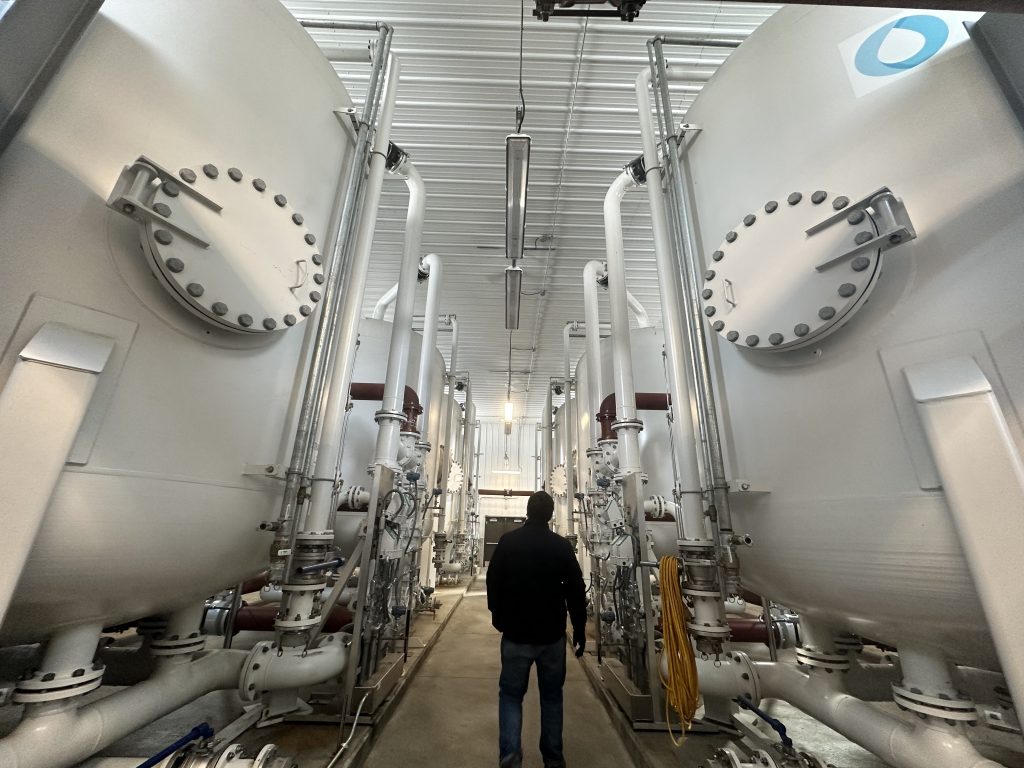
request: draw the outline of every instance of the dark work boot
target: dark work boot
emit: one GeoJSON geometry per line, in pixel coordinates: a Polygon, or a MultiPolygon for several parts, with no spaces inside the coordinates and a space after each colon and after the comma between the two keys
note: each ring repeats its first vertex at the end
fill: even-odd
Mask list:
{"type": "Polygon", "coordinates": [[[522,768],[522,755],[521,754],[516,754],[508,755],[500,759],[499,768],[522,768]]]}
{"type": "Polygon", "coordinates": [[[551,760],[544,758],[544,768],[567,768],[564,760],[551,760]]]}

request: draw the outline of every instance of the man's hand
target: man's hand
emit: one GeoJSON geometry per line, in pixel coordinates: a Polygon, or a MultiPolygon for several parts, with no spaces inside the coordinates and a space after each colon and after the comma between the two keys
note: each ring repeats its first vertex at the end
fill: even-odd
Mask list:
{"type": "Polygon", "coordinates": [[[574,632],[572,642],[575,652],[576,658],[581,658],[584,653],[586,645],[586,637],[584,632],[578,633],[574,632]]]}

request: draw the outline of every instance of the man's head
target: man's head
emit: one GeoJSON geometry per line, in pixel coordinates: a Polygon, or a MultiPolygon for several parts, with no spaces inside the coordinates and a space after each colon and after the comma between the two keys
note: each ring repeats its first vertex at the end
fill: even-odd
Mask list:
{"type": "Polygon", "coordinates": [[[547,524],[552,519],[554,508],[554,502],[552,497],[544,491],[538,491],[529,497],[527,505],[527,517],[530,522],[534,522],[547,524]]]}

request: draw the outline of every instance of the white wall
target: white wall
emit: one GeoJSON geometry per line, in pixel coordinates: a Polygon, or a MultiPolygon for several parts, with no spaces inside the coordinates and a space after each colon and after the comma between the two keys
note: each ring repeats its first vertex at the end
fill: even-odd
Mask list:
{"type": "MultiPolygon", "coordinates": [[[[517,420],[513,422],[511,435],[506,436],[504,422],[497,420],[482,420],[480,426],[479,488],[503,490],[534,490],[538,489],[536,449],[537,422],[530,420],[517,420]],[[506,468],[505,456],[507,451],[509,468],[519,470],[519,474],[507,474],[501,471],[506,468]]],[[[525,516],[526,497],[512,497],[480,496],[480,511],[483,516],[525,516]]]]}

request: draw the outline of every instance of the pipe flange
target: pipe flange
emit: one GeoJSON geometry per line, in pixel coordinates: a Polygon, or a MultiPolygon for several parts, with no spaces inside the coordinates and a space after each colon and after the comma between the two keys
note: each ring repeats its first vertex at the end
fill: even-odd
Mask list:
{"type": "Polygon", "coordinates": [[[278,749],[276,745],[268,744],[260,750],[253,762],[252,768],[298,768],[298,764],[292,757],[278,756],[278,749]]]}
{"type": "Polygon", "coordinates": [[[976,722],[979,718],[975,703],[968,697],[956,698],[926,695],[917,690],[892,684],[892,693],[894,702],[902,709],[948,721],[967,722],[976,722]]]}
{"type": "Polygon", "coordinates": [[[706,768],[746,768],[734,750],[725,748],[719,750],[705,762],[706,768]]]}
{"type": "Polygon", "coordinates": [[[797,664],[816,668],[844,672],[850,669],[850,662],[846,654],[828,653],[803,646],[796,648],[797,664]]]}
{"type": "Polygon", "coordinates": [[[377,424],[387,421],[391,421],[406,422],[406,414],[400,411],[391,411],[382,409],[375,412],[374,419],[377,424]]]}
{"type": "Polygon", "coordinates": [[[88,667],[59,673],[42,670],[35,671],[30,676],[18,681],[12,698],[13,702],[20,704],[30,704],[57,701],[82,695],[100,687],[105,668],[101,663],[95,662],[88,667]]]}
{"type": "Polygon", "coordinates": [[[295,583],[283,584],[280,588],[282,592],[298,593],[315,592],[319,592],[323,590],[327,587],[327,582],[322,579],[315,583],[295,583]]]}
{"type": "Polygon", "coordinates": [[[275,628],[278,629],[292,631],[310,629],[319,625],[319,617],[314,616],[306,619],[275,619],[275,628]]]}
{"type": "Polygon", "coordinates": [[[198,632],[194,632],[184,637],[176,635],[169,636],[158,635],[154,637],[149,646],[149,651],[152,656],[163,657],[192,654],[202,650],[205,646],[206,636],[198,632]]]}
{"type": "Polygon", "coordinates": [[[643,421],[639,419],[625,419],[623,420],[612,422],[611,429],[616,433],[624,429],[636,429],[638,432],[643,430],[643,421]]]}
{"type": "Polygon", "coordinates": [[[755,704],[761,701],[762,695],[759,676],[751,660],[747,654],[735,650],[724,654],[726,661],[734,673],[734,687],[740,697],[755,704]]]}
{"type": "Polygon", "coordinates": [[[715,547],[715,542],[711,539],[678,539],[676,542],[678,548],[684,550],[713,550],[715,547]]]}
{"type": "Polygon", "coordinates": [[[727,639],[731,636],[731,631],[728,625],[716,624],[701,624],[694,622],[688,622],[686,625],[690,633],[697,636],[713,639],[727,639]]]}
{"type": "Polygon", "coordinates": [[[334,541],[334,530],[327,530],[325,531],[317,531],[301,532],[296,534],[296,542],[299,544],[316,544],[329,543],[334,541]]]}
{"type": "Polygon", "coordinates": [[[858,654],[863,650],[863,644],[861,640],[858,636],[851,634],[841,634],[833,637],[833,644],[840,652],[844,652],[858,654]]]}
{"type": "Polygon", "coordinates": [[[691,597],[702,599],[708,599],[721,600],[721,593],[717,590],[713,590],[685,587],[681,589],[681,590],[684,595],[691,597]]]}

